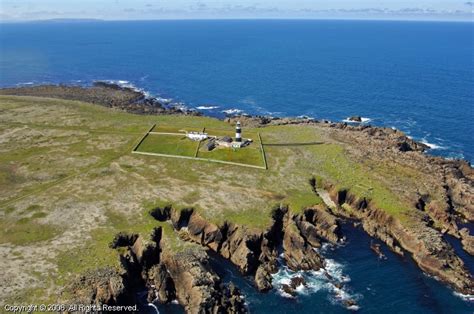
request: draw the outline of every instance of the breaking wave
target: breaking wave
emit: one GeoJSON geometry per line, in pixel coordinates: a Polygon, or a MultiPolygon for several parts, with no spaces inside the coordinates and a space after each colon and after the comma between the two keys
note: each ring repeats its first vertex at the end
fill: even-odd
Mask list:
{"type": "Polygon", "coordinates": [[[110,84],[114,84],[123,88],[128,88],[134,91],[141,93],[146,97],[148,98],[152,97],[150,93],[144,89],[138,87],[129,81],[125,80],[97,80],[94,82],[102,82],[110,84]]]}
{"type": "Polygon", "coordinates": [[[343,122],[350,123],[358,123],[363,124],[368,123],[372,121],[372,119],[365,117],[361,117],[361,121],[360,122],[358,121],[354,121],[350,119],[350,117],[347,118],[342,120],[343,122]]]}
{"type": "Polygon", "coordinates": [[[424,137],[420,142],[428,146],[430,149],[435,150],[442,150],[446,149],[446,148],[440,145],[428,142],[424,137]]]}
{"type": "Polygon", "coordinates": [[[201,110],[212,110],[217,109],[220,107],[218,106],[200,106],[196,107],[196,109],[201,110]]]}
{"type": "Polygon", "coordinates": [[[474,302],[474,295],[458,293],[459,292],[452,292],[458,297],[459,297],[464,300],[470,302],[474,302]]]}
{"type": "MultiPolygon", "coordinates": [[[[274,286],[282,297],[289,298],[294,298],[299,295],[307,295],[322,291],[328,292],[328,298],[331,303],[338,304],[344,306],[350,310],[358,310],[359,306],[355,303],[363,296],[351,292],[347,285],[351,280],[349,276],[344,274],[344,266],[332,259],[326,259],[324,267],[317,271],[293,271],[286,266],[283,261],[282,256],[280,256],[280,267],[277,273],[272,275],[274,286]],[[291,295],[283,290],[283,285],[290,285],[291,281],[293,277],[300,277],[304,279],[305,283],[299,284],[295,289],[296,296],[291,295]]],[[[323,247],[322,251],[326,248],[323,247]]]]}
{"type": "Polygon", "coordinates": [[[243,110],[234,108],[232,109],[228,109],[221,111],[227,115],[235,115],[242,114],[243,112],[243,110]]]}

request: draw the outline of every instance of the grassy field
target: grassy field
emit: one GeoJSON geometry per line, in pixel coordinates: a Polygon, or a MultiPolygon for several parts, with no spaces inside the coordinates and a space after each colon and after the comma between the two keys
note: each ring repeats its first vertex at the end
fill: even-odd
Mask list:
{"type": "Polygon", "coordinates": [[[245,135],[253,140],[252,144],[244,148],[238,149],[219,147],[209,152],[206,147],[209,140],[198,142],[193,142],[186,137],[184,131],[204,131],[213,137],[233,136],[233,131],[232,127],[224,128],[205,128],[172,126],[164,124],[159,124],[152,129],[136,149],[136,152],[160,154],[173,156],[194,157],[204,159],[220,161],[261,167],[265,167],[258,133],[254,131],[246,132],[245,135]],[[184,135],[158,134],[159,133],[181,133],[184,135]]]}
{"type": "Polygon", "coordinates": [[[149,134],[140,145],[136,151],[170,155],[176,155],[181,156],[194,157],[199,142],[195,142],[190,140],[184,136],[175,135],[153,134],[149,134]]]}
{"type": "Polygon", "coordinates": [[[181,126],[169,125],[160,123],[155,126],[151,131],[153,132],[170,133],[181,133],[185,134],[185,132],[202,132],[204,127],[193,127],[181,126]]]}
{"type": "MultiPolygon", "coordinates": [[[[402,179],[405,186],[417,186],[417,169],[396,169],[392,163],[359,162],[346,150],[347,145],[337,141],[327,128],[296,125],[276,126],[257,129],[245,128],[243,136],[252,138],[254,142],[250,147],[235,151],[219,149],[209,153],[199,149],[198,157],[209,158],[259,165],[263,162],[256,132],[261,134],[264,144],[290,144],[279,146],[264,145],[268,164],[268,171],[233,165],[132,154],[132,149],[154,123],[158,126],[154,131],[205,130],[212,135],[233,135],[234,125],[207,117],[177,116],[141,116],[80,102],[28,97],[0,96],[0,253],[3,257],[0,278],[0,300],[41,301],[54,299],[57,288],[84,270],[105,265],[116,265],[116,255],[107,245],[118,231],[138,232],[146,236],[154,226],[163,226],[167,244],[176,251],[190,245],[178,239],[169,224],[156,222],[146,214],[150,209],[161,204],[171,204],[177,208],[193,208],[205,218],[217,224],[227,221],[263,229],[271,223],[270,213],[273,208],[281,204],[287,205],[294,213],[323,202],[311,190],[309,179],[316,176],[362,195],[370,196],[374,203],[393,215],[401,215],[411,209],[411,204],[400,193],[395,183],[402,179]],[[298,145],[298,143],[315,143],[310,145],[298,145]],[[405,175],[397,179],[396,173],[405,175]]],[[[140,145],[139,150],[193,157],[198,144],[177,136],[149,135],[140,145]]]]}
{"type": "Polygon", "coordinates": [[[264,166],[263,162],[262,153],[258,141],[253,143],[247,147],[239,149],[225,148],[217,148],[211,151],[207,151],[206,144],[207,146],[207,141],[203,141],[200,146],[197,158],[203,158],[231,162],[252,165],[263,167],[264,166]]]}

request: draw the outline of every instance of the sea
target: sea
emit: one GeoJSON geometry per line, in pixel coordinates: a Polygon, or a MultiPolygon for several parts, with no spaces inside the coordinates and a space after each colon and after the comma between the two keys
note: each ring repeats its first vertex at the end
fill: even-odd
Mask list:
{"type": "MultiPolygon", "coordinates": [[[[301,116],[338,122],[355,115],[363,117],[363,123],[400,129],[409,136],[428,145],[430,154],[474,161],[474,22],[361,21],[317,20],[182,20],[177,21],[64,21],[13,23],[0,23],[0,87],[25,86],[44,84],[71,84],[88,86],[97,81],[108,81],[138,89],[175,105],[197,110],[204,114],[219,117],[240,113],[280,117],[301,116]]],[[[327,272],[341,284],[336,286],[321,272],[300,273],[307,281],[307,287],[299,287],[297,296],[293,298],[278,289],[265,294],[257,293],[248,278],[244,278],[226,261],[213,256],[213,262],[226,282],[235,282],[245,295],[250,311],[254,313],[344,313],[351,311],[366,313],[474,313],[474,299],[457,294],[436,280],[422,273],[409,257],[395,255],[382,245],[386,260],[380,260],[369,248],[372,240],[359,228],[347,223],[343,226],[348,242],[338,246],[325,246],[320,252],[328,259],[327,272]],[[358,305],[349,307],[344,303],[351,299],[358,305]]],[[[277,288],[295,275],[282,263],[280,272],[273,276],[277,288]]],[[[455,239],[448,239],[473,273],[474,258],[463,253],[455,239]]],[[[157,307],[164,313],[182,313],[178,305],[157,307]]]]}

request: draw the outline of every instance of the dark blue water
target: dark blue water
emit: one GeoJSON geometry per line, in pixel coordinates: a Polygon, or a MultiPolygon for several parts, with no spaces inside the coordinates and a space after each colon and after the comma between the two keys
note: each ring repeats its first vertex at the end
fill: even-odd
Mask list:
{"type": "MultiPolygon", "coordinates": [[[[349,221],[342,224],[342,230],[347,238],[346,244],[339,246],[325,246],[320,252],[325,257],[328,271],[332,277],[343,283],[342,292],[338,294],[334,286],[321,272],[290,272],[282,262],[280,272],[274,276],[273,284],[276,289],[264,294],[258,293],[255,289],[251,278],[244,278],[233,264],[210,251],[211,266],[226,283],[234,283],[245,297],[250,313],[346,313],[350,311],[343,301],[348,299],[356,301],[359,313],[460,313],[474,313],[474,303],[469,302],[454,294],[452,290],[420,271],[410,257],[401,257],[392,252],[381,242],[370,238],[360,227],[354,227],[349,221]],[[295,298],[284,297],[279,286],[294,275],[305,277],[308,287],[301,290],[295,298]],[[388,259],[382,260],[369,248],[373,242],[381,244],[382,252],[388,259]]],[[[184,312],[180,305],[158,305],[159,311],[169,314],[180,314],[184,312]]],[[[474,259],[458,247],[459,242],[450,237],[448,240],[456,247],[456,251],[468,262],[468,267],[472,270],[474,259]]]]}
{"type": "MultiPolygon", "coordinates": [[[[346,299],[354,299],[358,303],[360,313],[472,313],[474,309],[474,303],[469,303],[454,295],[450,289],[433,279],[423,274],[409,257],[401,257],[393,253],[382,244],[383,253],[387,256],[387,260],[380,260],[370,248],[371,240],[361,229],[355,228],[350,223],[344,223],[343,231],[349,241],[343,246],[337,247],[328,247],[321,252],[327,258],[331,275],[336,278],[340,277],[344,278],[344,291],[346,299]]],[[[305,277],[310,287],[302,291],[295,299],[282,297],[278,291],[273,291],[266,294],[257,293],[253,287],[251,281],[241,277],[235,267],[222,259],[217,258],[214,267],[225,280],[234,282],[242,291],[249,303],[249,310],[254,313],[345,313],[349,312],[325,277],[319,274],[299,273],[305,277]]],[[[274,285],[278,288],[278,282],[292,274],[287,271],[283,271],[274,279],[274,285]]]]}
{"type": "MultiPolygon", "coordinates": [[[[208,112],[215,115],[226,109],[240,109],[250,114],[269,114],[279,116],[296,116],[303,115],[339,121],[356,114],[371,119],[369,123],[400,128],[415,138],[437,145],[430,153],[474,160],[473,118],[474,112],[474,23],[460,23],[337,21],[282,21],[181,21],[0,24],[0,86],[49,83],[90,84],[95,80],[119,80],[126,81],[155,95],[184,102],[189,107],[218,107],[208,112]]],[[[369,248],[370,240],[363,232],[345,225],[349,243],[343,247],[327,248],[324,253],[330,260],[330,274],[345,284],[340,292],[319,273],[303,273],[309,284],[296,299],[284,298],[277,290],[263,295],[256,292],[249,281],[240,277],[233,267],[223,261],[216,262],[225,278],[236,282],[246,295],[252,313],[339,313],[348,311],[340,301],[354,298],[363,313],[473,313],[474,307],[440,283],[422,274],[409,258],[401,258],[385,250],[388,260],[380,262],[369,248]]],[[[472,256],[462,254],[457,240],[448,239],[473,270],[472,256]]],[[[284,267],[274,280],[276,284],[285,282],[291,274],[284,267]]],[[[176,306],[163,308],[167,312],[175,312],[176,306]]]]}
{"type": "Polygon", "coordinates": [[[234,108],[241,109],[250,114],[270,114],[278,116],[293,116],[306,115],[318,118],[340,120],[355,114],[371,119],[372,124],[397,127],[414,137],[434,145],[431,153],[474,160],[473,120],[474,116],[474,23],[399,22],[377,21],[173,21],[0,24],[0,86],[10,86],[20,83],[73,83],[86,84],[96,80],[125,80],[156,95],[173,98],[194,107],[205,105],[219,106],[215,111],[234,108]]]}

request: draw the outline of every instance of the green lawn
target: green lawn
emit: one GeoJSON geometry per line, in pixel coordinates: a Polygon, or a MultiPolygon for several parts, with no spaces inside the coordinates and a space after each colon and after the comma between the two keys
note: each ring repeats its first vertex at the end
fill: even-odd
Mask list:
{"type": "MultiPolygon", "coordinates": [[[[201,146],[198,155],[199,159],[200,158],[212,159],[217,160],[246,164],[264,167],[262,155],[259,147],[247,147],[235,150],[231,148],[217,148],[209,152],[206,147],[206,141],[201,146]]],[[[255,143],[251,145],[257,145],[255,143]]]]}
{"type": "MultiPolygon", "coordinates": [[[[264,165],[258,134],[255,132],[246,132],[246,138],[251,138],[254,142],[250,145],[241,149],[223,148],[217,148],[209,152],[206,147],[207,140],[200,143],[195,142],[190,140],[184,136],[161,134],[148,134],[137,149],[138,152],[155,153],[160,154],[200,158],[259,166],[263,167],[264,165]],[[197,157],[195,155],[197,149],[198,151],[197,157]]],[[[183,130],[192,131],[200,130],[195,127],[184,127],[165,125],[162,124],[151,131],[156,132],[168,132],[172,133],[179,132],[183,130]]],[[[233,129],[219,128],[204,129],[204,130],[211,136],[233,136],[233,129]]]]}
{"type": "Polygon", "coordinates": [[[137,151],[170,155],[176,155],[181,156],[194,157],[195,152],[197,148],[198,143],[190,140],[184,136],[171,135],[167,135],[149,134],[139,146],[137,151]]]}

